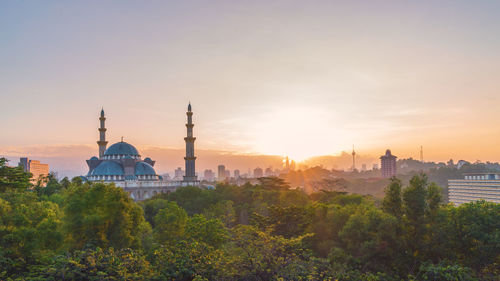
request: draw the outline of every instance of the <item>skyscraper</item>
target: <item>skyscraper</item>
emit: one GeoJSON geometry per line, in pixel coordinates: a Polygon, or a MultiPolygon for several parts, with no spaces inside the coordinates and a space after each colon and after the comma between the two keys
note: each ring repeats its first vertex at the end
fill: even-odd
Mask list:
{"type": "Polygon", "coordinates": [[[240,170],[236,169],[237,170],[234,170],[233,174],[235,179],[238,179],[240,176],[240,170]]]}
{"type": "Polygon", "coordinates": [[[214,176],[215,178],[214,172],[210,169],[206,169],[204,172],[204,180],[206,181],[210,181],[208,182],[214,181],[214,176]]]}
{"type": "Polygon", "coordinates": [[[391,150],[387,149],[385,155],[384,155],[380,157],[381,161],[381,173],[382,177],[387,178],[388,178],[392,177],[396,175],[396,159],[397,157],[391,154],[391,150]]]}
{"type": "Polygon", "coordinates": [[[184,172],[181,167],[178,167],[174,172],[174,180],[181,180],[183,178],[184,172]]]}
{"type": "Polygon", "coordinates": [[[259,167],[258,167],[254,169],[254,178],[258,178],[263,177],[263,170],[259,167]]]}
{"type": "Polygon", "coordinates": [[[218,168],[218,180],[220,181],[224,181],[226,177],[225,168],[225,166],[223,165],[219,165],[218,168]]]}
{"type": "Polygon", "coordinates": [[[192,121],[192,116],[193,114],[191,106],[189,102],[187,113],[186,111],[187,117],[187,125],[186,123],[187,131],[187,137],[184,138],[186,144],[186,148],[185,167],[185,175],[183,181],[189,183],[195,184],[197,181],[197,177],[195,173],[195,162],[196,158],[194,154],[194,143],[196,139],[193,135],[193,129],[194,125],[192,121]]]}

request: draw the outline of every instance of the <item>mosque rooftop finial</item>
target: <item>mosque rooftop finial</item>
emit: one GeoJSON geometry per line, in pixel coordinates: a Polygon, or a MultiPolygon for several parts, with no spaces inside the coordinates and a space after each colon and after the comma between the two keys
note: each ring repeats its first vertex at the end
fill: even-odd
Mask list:
{"type": "Polygon", "coordinates": [[[104,117],[104,110],[102,106],[101,111],[100,115],[101,113],[101,117],[104,117]]]}
{"type": "Polygon", "coordinates": [[[189,101],[188,108],[189,113],[191,110],[192,110],[190,102],[189,101]]]}

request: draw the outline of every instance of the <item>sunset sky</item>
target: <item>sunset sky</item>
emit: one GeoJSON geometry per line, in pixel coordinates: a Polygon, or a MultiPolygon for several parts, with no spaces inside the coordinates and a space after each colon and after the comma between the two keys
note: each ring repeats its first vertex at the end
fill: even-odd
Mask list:
{"type": "MultiPolygon", "coordinates": [[[[0,1],[0,93],[2,108],[0,112],[0,155],[15,157],[25,154],[48,158],[65,156],[82,165],[91,156],[77,149],[84,146],[96,149],[99,110],[104,107],[107,117],[108,139],[111,143],[119,141],[122,136],[141,150],[154,148],[184,149],[186,108],[189,101],[193,104],[196,142],[196,149],[247,154],[289,156],[299,161],[316,155],[338,155],[355,147],[359,154],[376,157],[390,147],[399,158],[418,157],[419,147],[424,145],[425,160],[444,161],[451,159],[500,161],[500,1],[372,1],[17,1],[0,1]]],[[[168,169],[183,163],[181,158],[173,160],[168,169]]]]}

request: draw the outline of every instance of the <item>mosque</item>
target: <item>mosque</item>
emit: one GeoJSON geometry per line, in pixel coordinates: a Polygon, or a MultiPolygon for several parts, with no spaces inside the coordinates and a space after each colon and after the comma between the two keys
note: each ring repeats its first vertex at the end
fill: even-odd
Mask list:
{"type": "Polygon", "coordinates": [[[186,173],[182,181],[167,181],[157,174],[154,168],[155,161],[148,157],[143,159],[136,148],[132,145],[122,140],[112,145],[107,148],[108,141],[106,139],[105,114],[102,108],[100,115],[99,139],[97,142],[99,150],[99,157],[95,156],[86,161],[89,168],[88,172],[84,179],[91,182],[101,181],[109,183],[112,182],[117,186],[123,188],[135,200],[142,200],[147,199],[159,193],[167,193],[173,191],[180,186],[199,186],[200,184],[195,173],[194,141],[197,138],[193,137],[192,109],[189,103],[187,113],[187,136],[185,137],[186,147],[185,167],[186,173]]]}

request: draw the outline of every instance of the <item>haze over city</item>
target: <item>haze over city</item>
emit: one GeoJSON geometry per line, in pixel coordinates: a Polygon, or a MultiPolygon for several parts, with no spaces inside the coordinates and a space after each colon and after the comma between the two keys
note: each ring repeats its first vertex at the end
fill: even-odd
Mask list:
{"type": "Polygon", "coordinates": [[[245,4],[233,1],[133,2],[98,2],[62,3],[50,1],[28,3],[14,1],[0,3],[0,93],[4,105],[0,114],[0,153],[15,162],[19,156],[29,155],[49,163],[57,170],[73,175],[86,172],[84,159],[96,154],[97,118],[102,106],[106,110],[108,139],[112,144],[124,137],[144,154],[154,156],[158,162],[158,171],[166,172],[183,165],[186,105],[190,100],[193,105],[199,171],[223,163],[232,168],[278,166],[285,155],[299,162],[320,155],[336,156],[327,167],[350,168],[349,156],[342,162],[342,152],[351,152],[353,143],[362,163],[373,164],[389,147],[400,158],[418,158],[421,144],[427,161],[467,160],[500,161],[500,151],[497,147],[500,99],[498,81],[500,71],[499,2],[491,1],[475,7],[471,1],[424,1],[414,2],[390,1],[314,1],[254,1],[245,4]]]}

